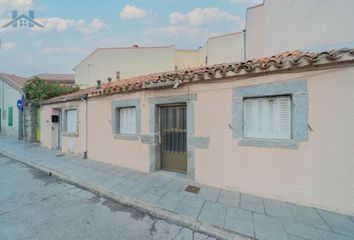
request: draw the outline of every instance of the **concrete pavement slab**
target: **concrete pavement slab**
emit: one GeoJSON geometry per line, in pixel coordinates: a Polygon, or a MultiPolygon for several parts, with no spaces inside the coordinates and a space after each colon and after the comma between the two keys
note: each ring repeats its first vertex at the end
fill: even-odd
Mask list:
{"type": "Polygon", "coordinates": [[[204,186],[206,187],[201,188],[198,194],[196,195],[200,198],[205,200],[212,201],[216,202],[220,191],[220,189],[204,186]]]}
{"type": "Polygon", "coordinates": [[[253,211],[258,213],[265,214],[264,206],[263,202],[263,198],[252,195],[241,193],[241,198],[240,207],[243,209],[253,211]]]}
{"type": "Polygon", "coordinates": [[[209,201],[207,200],[204,205],[199,215],[198,219],[212,225],[219,226],[217,227],[223,228],[224,226],[226,216],[227,206],[215,202],[209,201]]]}
{"type": "Polygon", "coordinates": [[[251,211],[244,210],[239,208],[229,207],[228,206],[225,222],[225,228],[232,231],[235,231],[242,234],[253,238],[255,236],[254,229],[254,224],[253,215],[251,211]]]}
{"type": "Polygon", "coordinates": [[[298,223],[291,222],[287,221],[284,221],[284,225],[287,233],[307,239],[314,240],[321,240],[321,238],[317,230],[313,227],[305,225],[298,223]]]}
{"type": "Polygon", "coordinates": [[[223,190],[221,190],[218,197],[217,202],[223,204],[230,206],[233,206],[239,208],[240,206],[240,193],[238,192],[234,192],[223,190]]]}
{"type": "Polygon", "coordinates": [[[177,213],[192,217],[197,218],[203,205],[205,202],[205,200],[200,199],[196,197],[192,197],[186,196],[178,205],[175,210],[177,213]]]}
{"type": "Polygon", "coordinates": [[[354,224],[347,216],[338,214],[324,210],[316,209],[319,214],[329,226],[331,230],[337,233],[340,233],[350,237],[354,237],[354,224]]]}
{"type": "Polygon", "coordinates": [[[354,238],[354,236],[350,237],[347,237],[347,236],[335,233],[323,230],[319,230],[319,232],[321,236],[322,240],[353,240],[354,238]]]}
{"type": "Polygon", "coordinates": [[[296,221],[301,223],[308,224],[321,229],[325,230],[330,231],[329,227],[320,216],[316,211],[314,208],[302,206],[295,204],[288,203],[289,208],[296,221]]]}
{"type": "Polygon", "coordinates": [[[280,218],[282,219],[291,220],[295,220],[293,215],[291,213],[287,203],[275,200],[268,199],[264,199],[265,210],[267,215],[280,218]]]}
{"type": "Polygon", "coordinates": [[[159,203],[160,203],[162,207],[171,211],[174,211],[175,209],[178,205],[184,198],[184,195],[171,191],[173,192],[168,192],[163,196],[159,199],[159,203]]]}
{"type": "Polygon", "coordinates": [[[289,240],[308,240],[310,239],[305,239],[298,236],[293,235],[289,234],[288,235],[289,240]]]}
{"type": "Polygon", "coordinates": [[[257,239],[262,240],[287,240],[288,238],[287,234],[284,227],[282,223],[279,219],[256,213],[254,213],[255,235],[257,239]]]}

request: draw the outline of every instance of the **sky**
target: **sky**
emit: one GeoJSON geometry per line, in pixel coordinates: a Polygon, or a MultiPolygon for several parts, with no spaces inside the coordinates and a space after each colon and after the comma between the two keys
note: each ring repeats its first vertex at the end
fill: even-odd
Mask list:
{"type": "Polygon", "coordinates": [[[140,46],[166,46],[175,45],[179,49],[195,49],[204,44],[208,37],[227,33],[243,31],[245,24],[246,9],[262,2],[261,0],[112,0],[8,0],[0,0],[0,27],[11,20],[12,10],[17,10],[19,15],[28,15],[29,10],[35,10],[35,21],[44,25],[44,28],[12,27],[0,28],[1,47],[0,52],[0,72],[9,73],[27,77],[40,73],[74,73],[71,69],[89,54],[97,48],[108,47],[126,47],[136,44],[140,46]]]}

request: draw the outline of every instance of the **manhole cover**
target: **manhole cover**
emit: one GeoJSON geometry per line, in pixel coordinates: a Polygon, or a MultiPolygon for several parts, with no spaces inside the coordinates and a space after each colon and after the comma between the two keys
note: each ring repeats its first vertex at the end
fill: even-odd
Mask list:
{"type": "Polygon", "coordinates": [[[200,188],[195,186],[189,185],[188,185],[185,190],[185,191],[197,194],[200,190],[200,188]]]}

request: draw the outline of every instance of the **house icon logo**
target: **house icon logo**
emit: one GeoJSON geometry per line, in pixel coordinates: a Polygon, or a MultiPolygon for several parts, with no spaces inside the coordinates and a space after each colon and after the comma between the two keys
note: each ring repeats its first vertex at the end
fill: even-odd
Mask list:
{"type": "Polygon", "coordinates": [[[30,10],[28,13],[28,16],[24,15],[25,14],[18,16],[17,10],[13,10],[12,13],[12,20],[1,27],[6,28],[12,26],[13,28],[22,27],[34,28],[34,26],[40,27],[43,28],[44,26],[34,20],[34,10],[30,10]]]}

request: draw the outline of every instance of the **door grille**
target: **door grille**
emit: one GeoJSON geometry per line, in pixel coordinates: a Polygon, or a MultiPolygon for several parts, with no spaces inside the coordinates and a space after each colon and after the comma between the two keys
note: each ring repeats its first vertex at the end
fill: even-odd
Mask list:
{"type": "Polygon", "coordinates": [[[187,145],[186,140],[187,136],[185,116],[186,110],[184,106],[180,107],[176,107],[162,108],[162,117],[161,140],[161,148],[162,152],[177,153],[185,153],[187,149],[187,145]]]}

